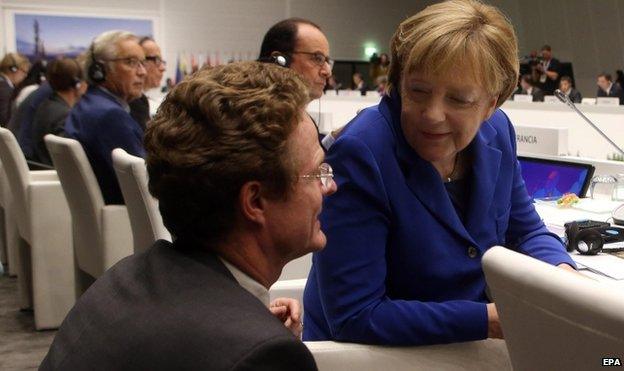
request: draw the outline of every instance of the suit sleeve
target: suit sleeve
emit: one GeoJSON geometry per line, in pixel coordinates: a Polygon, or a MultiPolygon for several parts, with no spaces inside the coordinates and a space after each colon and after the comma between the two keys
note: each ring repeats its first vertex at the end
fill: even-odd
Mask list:
{"type": "Polygon", "coordinates": [[[334,340],[375,344],[398,345],[416,345],[468,341],[487,338],[487,313],[485,304],[466,300],[456,300],[441,302],[425,302],[390,298],[386,293],[386,251],[392,238],[392,224],[402,222],[394,220],[379,166],[368,146],[355,137],[344,134],[333,146],[327,160],[333,167],[338,186],[337,192],[325,200],[321,221],[322,227],[327,236],[328,244],[323,250],[315,254],[314,263],[321,307],[334,340]]]}
{"type": "Polygon", "coordinates": [[[241,371],[277,371],[284,370],[313,371],[317,370],[316,364],[310,352],[302,342],[292,337],[279,337],[267,341],[257,346],[234,366],[232,370],[241,371]]]}
{"type": "Polygon", "coordinates": [[[506,240],[508,241],[521,252],[550,264],[555,265],[566,263],[574,267],[575,265],[573,261],[567,253],[561,240],[554,234],[549,232],[540,216],[536,211],[532,200],[527,191],[525,183],[522,177],[521,168],[516,156],[516,149],[515,132],[511,123],[507,117],[512,147],[513,162],[514,164],[511,203],[508,228],[506,235],[506,240]]]}
{"type": "Polygon", "coordinates": [[[10,116],[11,104],[11,100],[12,90],[9,88],[0,87],[0,127],[7,127],[10,116]]]}

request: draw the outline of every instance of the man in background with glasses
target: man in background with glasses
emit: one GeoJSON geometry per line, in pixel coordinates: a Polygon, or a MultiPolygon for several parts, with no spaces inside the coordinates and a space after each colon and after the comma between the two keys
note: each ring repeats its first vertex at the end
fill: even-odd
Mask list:
{"type": "Polygon", "coordinates": [[[137,121],[131,117],[129,103],[142,95],[146,73],[145,64],[145,54],[135,35],[125,31],[107,31],[96,37],[87,52],[85,66],[89,88],[87,92],[73,108],[65,123],[65,132],[68,137],[78,140],[82,145],[90,162],[102,192],[106,204],[125,204],[113,169],[111,153],[114,148],[122,148],[132,155],[144,157],[143,138],[143,130],[137,121]]]}
{"type": "Polygon", "coordinates": [[[118,369],[123,370],[316,370],[314,359],[299,337],[302,329],[300,305],[293,299],[279,298],[269,303],[269,289],[277,280],[285,264],[305,254],[323,249],[326,243],[318,218],[324,197],[336,191],[332,170],[324,161],[324,154],[316,137],[316,130],[305,110],[309,98],[306,85],[294,71],[264,63],[240,62],[201,70],[174,87],[146,129],[145,142],[150,193],[158,199],[164,224],[174,237],[172,242],[161,240],[146,250],[122,260],[102,275],[78,301],[62,324],[40,370],[118,369]]]}
{"type": "Polygon", "coordinates": [[[146,71],[143,94],[138,98],[130,102],[131,115],[141,126],[144,130],[147,122],[156,114],[156,110],[163,100],[164,96],[160,89],[161,81],[166,68],[166,61],[162,59],[161,50],[157,43],[151,37],[145,36],[140,39],[139,42],[145,54],[145,67],[146,71]]]}
{"type": "MultiPolygon", "coordinates": [[[[318,25],[308,20],[301,18],[290,18],[281,21],[272,26],[264,36],[258,60],[264,62],[273,63],[294,70],[302,77],[309,87],[309,98],[308,103],[321,97],[327,80],[332,74],[333,61],[329,56],[330,51],[328,40],[318,25]]],[[[319,141],[323,136],[319,134],[319,141]]]]}

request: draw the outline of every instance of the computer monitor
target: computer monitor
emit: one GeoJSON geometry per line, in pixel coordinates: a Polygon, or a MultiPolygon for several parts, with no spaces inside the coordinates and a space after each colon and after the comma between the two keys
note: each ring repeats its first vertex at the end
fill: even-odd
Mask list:
{"type": "Polygon", "coordinates": [[[580,197],[584,197],[589,186],[595,169],[591,164],[587,164],[556,160],[551,160],[519,156],[518,159],[520,163],[522,175],[529,195],[535,199],[556,199],[567,193],[574,193],[580,197]]]}

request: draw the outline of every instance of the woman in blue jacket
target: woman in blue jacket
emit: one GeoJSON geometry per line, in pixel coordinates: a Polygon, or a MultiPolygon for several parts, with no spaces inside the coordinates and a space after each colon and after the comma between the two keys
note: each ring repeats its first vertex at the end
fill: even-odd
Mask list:
{"type": "Polygon", "coordinates": [[[545,228],[526,191],[516,156],[515,134],[509,118],[498,108],[513,92],[518,77],[517,40],[511,24],[496,8],[471,0],[440,3],[429,7],[400,24],[391,42],[392,55],[389,78],[389,91],[378,106],[364,110],[347,126],[329,152],[327,160],[333,167],[339,190],[325,200],[321,222],[328,239],[327,248],[315,254],[304,297],[305,317],[304,340],[331,340],[380,344],[411,345],[459,342],[502,336],[495,305],[489,300],[481,264],[483,253],[493,245],[503,245],[551,264],[570,270],[574,265],[559,239],[545,228]]]}

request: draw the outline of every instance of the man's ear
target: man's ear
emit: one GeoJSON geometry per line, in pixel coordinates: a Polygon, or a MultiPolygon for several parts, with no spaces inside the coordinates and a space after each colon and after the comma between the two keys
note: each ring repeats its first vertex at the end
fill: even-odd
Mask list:
{"type": "Polygon", "coordinates": [[[243,219],[252,223],[265,224],[265,214],[267,205],[266,200],[263,196],[263,188],[261,183],[257,181],[249,181],[242,186],[239,192],[239,208],[243,219]]]}

